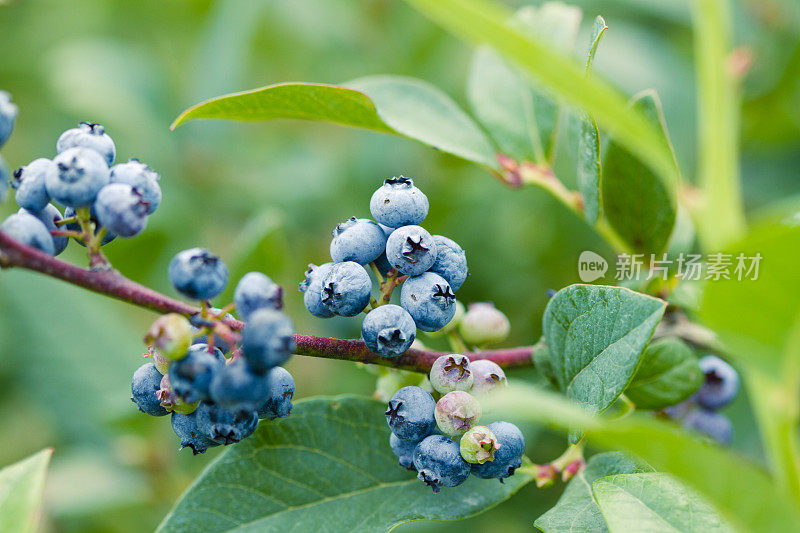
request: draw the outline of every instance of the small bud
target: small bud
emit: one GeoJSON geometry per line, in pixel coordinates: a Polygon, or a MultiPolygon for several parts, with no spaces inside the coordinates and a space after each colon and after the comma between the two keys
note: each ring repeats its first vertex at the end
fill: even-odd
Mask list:
{"type": "Polygon", "coordinates": [[[464,316],[459,327],[460,334],[466,342],[472,345],[480,346],[505,340],[508,336],[510,331],[510,324],[508,318],[491,303],[474,303],[469,305],[469,309],[464,316]]]}
{"type": "Polygon", "coordinates": [[[482,415],[482,411],[480,403],[472,396],[468,393],[463,391],[454,391],[445,395],[437,402],[434,414],[439,429],[445,436],[454,437],[462,435],[471,428],[477,425],[482,415]]]}
{"type": "Polygon", "coordinates": [[[538,465],[538,471],[536,477],[536,484],[538,488],[545,488],[553,485],[557,477],[558,473],[554,466],[550,463],[543,465],[538,465]]]}
{"type": "Polygon", "coordinates": [[[470,363],[470,367],[473,377],[473,384],[472,393],[476,395],[485,394],[493,390],[507,386],[507,381],[503,369],[493,361],[478,359],[470,363]]]}
{"type": "Polygon", "coordinates": [[[579,458],[569,463],[562,471],[562,481],[567,482],[584,468],[586,464],[583,458],[579,458]]]}
{"type": "Polygon", "coordinates": [[[455,305],[456,309],[455,314],[451,320],[442,329],[432,332],[426,332],[426,335],[432,338],[441,337],[455,330],[461,323],[466,312],[464,305],[459,301],[457,299],[455,305]]]}
{"type": "Polygon", "coordinates": [[[185,317],[175,313],[171,313],[160,316],[152,325],[144,339],[145,343],[154,347],[156,351],[166,358],[173,360],[179,360],[186,356],[189,346],[191,345],[193,336],[191,324],[185,317]]]}
{"type": "Polygon", "coordinates": [[[439,356],[433,364],[430,373],[430,381],[435,390],[442,394],[446,394],[455,390],[464,391],[469,391],[473,385],[473,376],[470,366],[470,361],[465,355],[457,354],[439,356]]]}
{"type": "Polygon", "coordinates": [[[494,461],[494,452],[501,447],[495,436],[491,430],[484,426],[475,426],[466,432],[462,437],[460,441],[460,452],[463,459],[469,463],[482,464],[488,461],[494,461]]]}

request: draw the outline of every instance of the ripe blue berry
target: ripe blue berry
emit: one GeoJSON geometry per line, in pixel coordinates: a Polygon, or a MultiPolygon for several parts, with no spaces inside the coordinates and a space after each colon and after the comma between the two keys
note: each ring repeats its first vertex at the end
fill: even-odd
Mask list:
{"type": "Polygon", "coordinates": [[[521,462],[525,447],[525,439],[518,427],[508,422],[498,421],[487,425],[488,429],[493,433],[499,445],[494,454],[494,460],[472,465],[472,473],[481,478],[486,479],[496,478],[501,480],[514,474],[515,470],[521,466],[521,462]]]}
{"type": "Polygon", "coordinates": [[[716,410],[728,404],[736,397],[739,387],[739,378],[737,372],[727,363],[714,355],[709,355],[700,359],[699,364],[705,375],[705,382],[694,396],[695,401],[701,406],[707,409],[716,410]]]}
{"type": "Polygon", "coordinates": [[[12,103],[9,93],[0,90],[0,147],[2,147],[8,139],[13,131],[14,123],[18,113],[18,109],[16,105],[12,103]]]}
{"type": "Polygon", "coordinates": [[[4,159],[0,155],[0,204],[6,199],[10,179],[9,168],[4,159]]]}
{"type": "Polygon", "coordinates": [[[507,317],[490,302],[483,303],[471,303],[459,326],[459,333],[467,343],[478,346],[493,343],[500,342],[508,337],[510,330],[510,323],[507,317]]]}
{"type": "Polygon", "coordinates": [[[289,372],[282,367],[278,366],[269,371],[267,375],[267,380],[269,391],[269,395],[265,402],[258,408],[258,419],[270,419],[281,418],[289,416],[292,408],[292,400],[295,390],[295,383],[293,378],[289,372]]]}
{"type": "Polygon", "coordinates": [[[377,259],[385,250],[387,238],[382,228],[372,220],[352,218],[338,224],[332,233],[333,237],[330,246],[330,254],[334,262],[354,261],[360,264],[367,264],[377,259]]]}
{"type": "Polygon", "coordinates": [[[733,428],[729,419],[724,415],[708,409],[698,408],[689,412],[682,421],[682,425],[687,429],[701,433],[722,444],[727,445],[731,443],[733,436],[733,428]]]}
{"type": "Polygon", "coordinates": [[[269,393],[267,378],[262,374],[256,374],[249,367],[244,359],[238,358],[228,364],[217,373],[212,380],[209,391],[212,401],[232,411],[244,410],[249,411],[254,411],[264,403],[269,393]]]}
{"type": "Polygon", "coordinates": [[[146,363],[138,368],[133,374],[132,383],[132,400],[142,412],[154,416],[163,416],[169,413],[161,406],[161,401],[157,394],[161,387],[162,376],[153,363],[146,363]]]}
{"type": "Polygon", "coordinates": [[[228,269],[224,262],[217,256],[202,248],[193,248],[179,252],[170,263],[168,271],[170,280],[177,291],[190,298],[201,300],[209,300],[220,294],[226,285],[228,278],[228,269]]]}
{"type": "Polygon", "coordinates": [[[456,243],[450,239],[439,235],[432,236],[436,246],[436,259],[430,271],[438,274],[448,281],[453,291],[458,291],[466,279],[468,274],[466,255],[462,248],[456,243]]]}
{"type": "Polygon", "coordinates": [[[455,296],[446,280],[437,274],[431,272],[427,272],[421,275],[409,278],[403,284],[401,290],[401,306],[407,310],[414,320],[418,328],[427,332],[437,331],[447,325],[455,315],[456,309],[456,303],[455,296]]]}
{"type": "Polygon", "coordinates": [[[193,455],[202,454],[209,448],[219,446],[219,443],[200,433],[197,427],[196,415],[196,411],[186,415],[173,412],[171,416],[171,423],[173,430],[180,439],[180,445],[181,449],[189,447],[192,451],[193,455]]]}
{"type": "Polygon", "coordinates": [[[443,435],[432,435],[421,441],[415,448],[413,462],[414,466],[418,472],[418,478],[432,488],[434,493],[439,493],[441,486],[455,487],[459,485],[467,479],[470,473],[470,465],[461,457],[459,444],[443,435]]]}
{"type": "MultiPolygon", "coordinates": [[[[35,217],[41,221],[49,231],[57,230],[60,229],[56,222],[62,220],[62,216],[58,208],[48,203],[42,211],[32,212],[22,208],[18,211],[27,213],[35,217]]],[[[56,256],[64,251],[67,246],[69,241],[69,237],[52,237],[56,256]]]]}
{"type": "Polygon", "coordinates": [[[69,207],[76,207],[90,206],[94,201],[100,189],[109,183],[109,169],[103,157],[93,150],[86,148],[71,148],[60,153],[53,160],[57,169],[57,173],[48,173],[45,177],[45,184],[49,195],[62,205],[69,207]]]}
{"type": "Polygon", "coordinates": [[[362,338],[367,346],[372,352],[385,357],[395,357],[404,353],[412,344],[416,335],[416,326],[410,314],[402,307],[392,304],[386,304],[371,310],[364,319],[361,332],[362,338]]]}
{"type": "Polygon", "coordinates": [[[362,266],[355,262],[335,263],[324,277],[322,281],[322,302],[332,313],[342,316],[356,316],[368,305],[371,295],[372,283],[368,274],[362,266]]]}
{"type": "Polygon", "coordinates": [[[481,418],[482,414],[482,409],[480,404],[472,395],[463,391],[457,390],[445,394],[437,403],[435,409],[435,419],[439,430],[445,435],[451,437],[456,437],[462,435],[471,428],[477,425],[481,418]]]}
{"type": "Polygon", "coordinates": [[[21,167],[14,171],[12,183],[12,187],[16,189],[15,200],[19,206],[29,211],[36,212],[41,211],[49,203],[50,198],[45,185],[47,175],[56,175],[58,171],[52,160],[43,158],[39,158],[25,166],[21,167]]]}
{"type": "Polygon", "coordinates": [[[105,133],[105,128],[101,125],[92,123],[82,122],[77,127],[67,130],[61,134],[57,142],[56,149],[59,154],[69,149],[79,147],[90,149],[101,155],[108,166],[112,165],[116,154],[115,145],[111,137],[105,133]]]}
{"type": "Polygon", "coordinates": [[[429,205],[427,197],[413,184],[413,180],[401,176],[387,179],[381,187],[373,193],[370,202],[370,211],[374,219],[380,223],[393,228],[409,225],[418,225],[424,220],[428,212],[429,205]]]}
{"type": "Polygon", "coordinates": [[[126,163],[118,164],[110,168],[110,182],[127,184],[139,190],[143,199],[148,205],[148,215],[154,213],[159,206],[162,200],[162,193],[158,181],[160,178],[159,174],[153,170],[147,165],[142,163],[137,159],[131,159],[126,163]]]}
{"type": "Polygon", "coordinates": [[[243,355],[254,372],[262,374],[277,366],[282,365],[291,357],[295,347],[293,335],[294,329],[292,322],[286,314],[271,309],[263,308],[251,314],[243,330],[241,344],[243,355]]]}
{"type": "Polygon", "coordinates": [[[389,263],[399,272],[405,275],[414,276],[423,274],[433,266],[436,260],[437,252],[436,244],[432,236],[423,227],[412,225],[397,228],[389,237],[386,244],[386,255],[389,263]]]}
{"type": "Polygon", "coordinates": [[[417,446],[418,442],[414,441],[407,441],[399,438],[393,433],[391,433],[389,442],[392,452],[397,456],[400,465],[409,470],[413,470],[414,468],[413,460],[414,456],[414,452],[417,446]]]}
{"type": "Polygon", "coordinates": [[[469,391],[473,386],[473,374],[469,358],[464,355],[459,354],[441,355],[433,364],[429,376],[431,384],[436,391],[442,394],[446,394],[455,390],[464,391],[469,391]]]}
{"type": "Polygon", "coordinates": [[[225,365],[225,359],[220,350],[216,348],[210,353],[206,344],[197,344],[190,347],[185,358],[170,364],[168,374],[173,389],[178,396],[188,403],[209,399],[209,388],[214,377],[225,365]]]}
{"type": "Polygon", "coordinates": [[[217,404],[202,401],[195,412],[197,428],[202,434],[221,444],[226,445],[238,442],[251,435],[256,429],[258,422],[256,411],[231,411],[217,404]]]}
{"type": "Polygon", "coordinates": [[[148,204],[143,198],[139,190],[134,188],[129,185],[120,183],[114,183],[103,187],[99,192],[94,204],[95,211],[100,224],[113,233],[123,238],[129,238],[139,234],[147,226],[148,204]]]}
{"type": "MultiPolygon", "coordinates": [[[[90,207],[90,221],[95,224],[95,235],[100,231],[102,227],[97,218],[94,206],[90,207]]],[[[116,236],[113,232],[107,231],[102,240],[101,245],[105,245],[114,240],[116,236]]],[[[70,206],[64,209],[64,218],[71,218],[76,216],[76,210],[70,206]]],[[[66,225],[66,228],[73,231],[81,231],[80,224],[73,222],[66,225]]],[[[86,246],[82,240],[76,241],[82,246],[86,246]]]]}
{"type": "Polygon", "coordinates": [[[282,298],[282,289],[267,276],[260,272],[249,272],[242,277],[237,284],[234,293],[234,301],[238,315],[243,321],[247,321],[250,315],[255,311],[261,308],[279,310],[283,307],[282,298]]]}
{"type": "Polygon", "coordinates": [[[334,263],[326,263],[319,266],[312,264],[308,264],[309,268],[305,273],[305,278],[299,285],[299,290],[304,293],[303,301],[308,311],[313,315],[320,318],[329,318],[333,316],[333,312],[324,305],[322,301],[322,283],[324,278],[333,267],[334,263]]]}
{"type": "Polygon", "coordinates": [[[474,381],[471,393],[477,395],[487,393],[495,389],[507,386],[507,382],[505,374],[501,367],[494,362],[489,360],[480,359],[471,361],[470,366],[473,375],[474,381]]]}
{"type": "Polygon", "coordinates": [[[430,393],[418,386],[408,386],[400,389],[394,394],[388,404],[385,414],[387,422],[392,432],[401,439],[413,441],[419,441],[432,433],[437,425],[434,416],[436,403],[430,393]]]}
{"type": "Polygon", "coordinates": [[[43,222],[34,216],[26,212],[18,212],[7,217],[0,226],[0,230],[16,240],[50,255],[55,255],[55,250],[54,243],[49,231],[43,222]]]}

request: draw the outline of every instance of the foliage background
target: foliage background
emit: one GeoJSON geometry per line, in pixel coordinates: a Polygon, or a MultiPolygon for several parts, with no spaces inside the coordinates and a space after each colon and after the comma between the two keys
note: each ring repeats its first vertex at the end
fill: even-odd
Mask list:
{"type": "MultiPolygon", "coordinates": [[[[332,225],[351,215],[368,216],[368,197],[383,178],[400,173],[414,177],[432,202],[427,229],[453,237],[467,250],[472,275],[458,295],[465,302],[492,299],[513,321],[508,346],[536,342],[547,292],[577,281],[576,261],[582,250],[604,251],[591,229],[538,189],[510,190],[474,166],[405,140],[329,125],[282,121],[264,124],[194,122],[170,133],[168,125],[181,110],[205,98],[282,81],[339,82],[370,74],[392,73],[420,77],[440,87],[467,109],[463,92],[472,51],[397,0],[317,0],[138,2],[20,0],[0,3],[0,88],[10,91],[21,110],[15,133],[2,153],[13,168],[38,157],[52,157],[58,134],[80,120],[103,122],[117,143],[119,160],[137,156],[161,172],[165,200],[142,237],[109,245],[108,256],[129,277],[172,295],[165,266],[175,251],[198,244],[219,252],[234,268],[262,270],[287,288],[286,305],[300,332],[347,337],[358,336],[358,320],[312,320],[294,289],[307,263],[325,261],[332,225]]],[[[47,531],[140,531],[154,528],[187,484],[220,449],[195,457],[178,449],[168,421],[141,416],[129,401],[130,374],[141,362],[142,336],[153,315],[22,271],[0,273],[0,386],[0,464],[8,464],[52,444],[56,449],[45,495],[47,531]]],[[[736,43],[749,48],[754,61],[744,85],[742,173],[747,207],[752,211],[772,200],[796,194],[800,154],[800,5],[790,0],[736,1],[736,43]]],[[[684,178],[691,179],[695,163],[695,101],[689,15],[686,3],[651,0],[579,0],[585,16],[578,49],[584,49],[592,17],[602,13],[609,26],[594,68],[629,94],[652,86],[659,91],[684,178]]],[[[489,520],[504,531],[530,531],[534,519],[553,504],[561,489],[538,490],[530,485],[516,497],[488,513],[458,524],[419,523],[402,526],[399,531],[483,529],[489,520]]],[[[298,384],[297,397],[349,392],[371,395],[375,378],[354,364],[296,357],[288,365],[298,384]]],[[[737,428],[734,446],[752,455],[761,454],[744,394],[728,410],[737,428]]],[[[526,429],[529,456],[541,462],[563,450],[563,437],[532,427],[526,429]]],[[[565,182],[574,182],[574,164],[563,156],[556,171],[565,182]]],[[[79,246],[72,244],[66,258],[81,262],[79,246]]],[[[512,373],[512,379],[535,378],[535,372],[512,373]]],[[[3,217],[12,209],[10,202],[0,207],[3,217]]]]}

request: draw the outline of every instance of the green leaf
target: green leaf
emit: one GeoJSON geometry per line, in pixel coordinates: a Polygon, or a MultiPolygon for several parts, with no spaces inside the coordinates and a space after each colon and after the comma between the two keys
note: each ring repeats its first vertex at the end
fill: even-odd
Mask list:
{"type": "MultiPolygon", "coordinates": [[[[601,191],[604,213],[609,223],[616,231],[636,252],[660,254],[666,247],[675,223],[677,208],[677,189],[663,180],[617,139],[612,139],[608,146],[605,158],[601,191]]],[[[654,124],[660,125],[662,144],[671,154],[671,150],[660,102],[654,90],[642,92],[634,98],[632,106],[648,116],[654,124]]],[[[674,170],[677,175],[677,165],[673,159],[674,170]]]]}
{"type": "Polygon", "coordinates": [[[647,348],[637,371],[631,383],[625,391],[626,396],[640,409],[649,410],[658,410],[681,402],[697,391],[704,381],[704,375],[693,352],[682,340],[675,338],[664,338],[656,341],[647,348]]]}
{"type": "Polygon", "coordinates": [[[601,412],[613,404],[632,379],[644,351],[666,307],[664,301],[623,288],[578,284],[564,288],[551,299],[545,311],[543,322],[544,336],[551,355],[550,359],[560,388],[568,397],[595,412],[601,412]]]}
{"type": "Polygon", "coordinates": [[[427,144],[448,153],[493,169],[499,168],[495,158],[495,151],[491,143],[470,117],[463,112],[450,98],[434,87],[420,80],[396,76],[376,76],[354,80],[342,86],[306,83],[285,83],[211,99],[186,110],[172,124],[172,129],[190,120],[204,118],[250,121],[263,121],[282,118],[329,122],[402,136],[427,144]]]}
{"type": "Polygon", "coordinates": [[[513,384],[503,391],[499,391],[486,401],[485,409],[502,412],[507,420],[546,423],[568,431],[575,425],[583,428],[588,443],[606,448],[618,449],[638,456],[657,470],[671,474],[704,496],[723,516],[726,522],[742,531],[792,531],[800,521],[800,512],[788,495],[763,468],[741,455],[688,434],[672,424],[659,421],[648,415],[635,412],[623,418],[612,419],[606,416],[594,416],[560,396],[527,385],[513,384]]]}
{"type": "MultiPolygon", "coordinates": [[[[593,117],[587,113],[579,113],[578,177],[579,188],[584,200],[584,216],[591,225],[598,221],[602,209],[600,191],[601,183],[600,138],[599,130],[593,117]]],[[[591,68],[599,43],[607,28],[603,18],[599,16],[594,20],[591,43],[586,64],[586,73],[587,79],[591,72],[591,68]]]]}
{"type": "Polygon", "coordinates": [[[619,452],[606,452],[591,457],[583,470],[573,477],[568,484],[555,506],[541,516],[534,522],[535,526],[546,533],[585,531],[602,532],[607,531],[606,525],[592,490],[592,483],[597,479],[617,474],[630,474],[638,472],[648,472],[653,470],[646,465],[638,463],[631,458],[619,452]]]}
{"type": "Polygon", "coordinates": [[[21,461],[5,467],[0,472],[0,531],[9,533],[34,531],[38,520],[44,487],[46,472],[53,449],[47,448],[21,461]]]}
{"type": "Polygon", "coordinates": [[[508,11],[500,5],[482,0],[406,0],[414,7],[449,31],[477,44],[488,44],[538,82],[568,103],[579,107],[593,115],[599,126],[613,134],[622,145],[648,163],[665,182],[674,187],[678,180],[672,155],[664,145],[661,133],[638,111],[627,106],[623,95],[607,83],[596,79],[586,79],[583,68],[574,61],[562,55],[543,43],[542,39],[533,40],[511,22],[508,11]]]}
{"type": "Polygon", "coordinates": [[[661,473],[639,473],[608,476],[594,481],[592,487],[596,501],[611,533],[625,533],[631,531],[647,531],[653,533],[695,532],[700,533],[724,532],[730,529],[722,523],[717,511],[704,500],[671,477],[661,473]]]}
{"type": "Polygon", "coordinates": [[[298,401],[290,417],[272,422],[262,422],[254,436],[230,448],[211,464],[187,491],[159,528],[163,532],[271,531],[384,532],[411,520],[455,520],[476,514],[504,500],[532,479],[530,475],[522,472],[508,479],[505,484],[472,478],[457,488],[445,488],[436,496],[410,472],[399,466],[388,444],[389,434],[383,413],[385,405],[374,400],[346,396],[298,401]]]}

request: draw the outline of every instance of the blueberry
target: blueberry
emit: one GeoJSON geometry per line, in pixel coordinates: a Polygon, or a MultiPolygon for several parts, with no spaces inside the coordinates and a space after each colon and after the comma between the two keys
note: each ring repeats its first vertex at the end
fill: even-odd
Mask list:
{"type": "Polygon", "coordinates": [[[386,237],[381,227],[373,221],[368,219],[359,219],[352,217],[347,220],[338,224],[332,232],[333,238],[330,245],[330,255],[334,262],[353,261],[362,264],[366,264],[375,260],[385,251],[386,237]]]}
{"type": "MultiPolygon", "coordinates": [[[[90,221],[95,224],[95,235],[99,232],[102,227],[97,218],[94,206],[90,207],[90,221]]],[[[116,236],[113,232],[107,231],[104,236],[101,243],[103,246],[114,240],[116,236]]],[[[64,211],[64,218],[71,218],[76,216],[76,212],[74,208],[68,206],[64,211]]],[[[81,231],[80,224],[76,222],[73,222],[66,225],[66,228],[72,231],[81,231]]],[[[85,247],[85,243],[81,240],[76,240],[80,245],[85,247]]]]}
{"type": "Polygon", "coordinates": [[[373,217],[377,222],[393,228],[409,225],[418,225],[424,220],[428,212],[429,205],[427,197],[413,184],[413,180],[400,176],[385,180],[383,186],[373,193],[370,202],[370,210],[373,217]]]}
{"type": "Polygon", "coordinates": [[[498,447],[494,454],[494,461],[472,465],[472,473],[481,478],[486,479],[496,478],[501,480],[514,474],[515,470],[520,467],[525,447],[525,439],[518,427],[508,422],[498,421],[487,425],[488,429],[493,433],[498,443],[498,447]]]}
{"type": "Polygon", "coordinates": [[[16,105],[12,103],[10,95],[4,91],[0,91],[0,147],[2,147],[8,139],[13,131],[14,123],[18,113],[18,109],[16,105]]]}
{"type": "Polygon", "coordinates": [[[414,450],[416,449],[418,442],[416,441],[409,441],[401,439],[391,432],[390,437],[390,447],[393,453],[397,456],[400,465],[409,470],[413,470],[414,468],[413,460],[414,456],[414,450]]]}
{"type": "Polygon", "coordinates": [[[113,233],[123,238],[130,238],[142,232],[147,225],[148,204],[143,198],[140,191],[126,184],[114,183],[103,187],[99,192],[94,204],[96,214],[100,224],[113,233]]]}
{"type": "Polygon", "coordinates": [[[466,279],[468,274],[466,255],[462,248],[456,243],[450,239],[439,235],[432,236],[436,246],[436,259],[430,270],[438,274],[448,281],[453,291],[458,291],[466,279]]]}
{"type": "Polygon", "coordinates": [[[45,182],[48,194],[59,203],[68,207],[76,207],[90,206],[94,201],[100,189],[109,183],[109,169],[103,157],[93,150],[86,148],[71,148],[60,153],[53,160],[57,169],[56,173],[48,173],[45,177],[45,182]]]}
{"type": "Polygon", "coordinates": [[[170,263],[168,271],[170,280],[177,291],[190,298],[201,300],[209,300],[220,294],[225,287],[228,279],[228,269],[224,262],[217,256],[202,248],[193,248],[179,252],[170,263]]]}
{"type": "Polygon", "coordinates": [[[397,228],[387,239],[386,248],[386,253],[388,261],[397,271],[405,275],[414,276],[422,274],[431,268],[435,264],[437,253],[436,244],[432,236],[423,227],[412,225],[397,228]]]}
{"type": "Polygon", "coordinates": [[[695,401],[702,407],[713,410],[721,408],[728,404],[736,397],[739,387],[739,378],[737,372],[727,363],[714,355],[709,355],[699,359],[699,365],[705,376],[705,382],[694,396],[695,401]]]}
{"type": "Polygon", "coordinates": [[[312,264],[308,264],[309,268],[305,273],[305,279],[299,285],[299,290],[304,293],[303,301],[308,311],[313,315],[320,318],[330,318],[334,314],[322,302],[322,283],[324,278],[333,267],[334,263],[326,263],[319,266],[312,264]]]}
{"type": "Polygon", "coordinates": [[[322,285],[321,301],[332,313],[342,316],[356,316],[368,305],[371,295],[372,284],[369,276],[365,269],[357,263],[348,261],[341,263],[335,263],[323,278],[322,285]]]}
{"type": "Polygon", "coordinates": [[[193,334],[192,328],[188,320],[182,315],[175,313],[171,313],[162,315],[156,319],[149,329],[144,339],[145,344],[152,346],[160,355],[170,360],[179,360],[185,357],[192,342],[193,334]]]}
{"type": "Polygon", "coordinates": [[[79,147],[92,150],[102,156],[107,166],[111,166],[115,158],[116,151],[114,141],[105,133],[105,129],[102,125],[85,122],[80,122],[78,127],[67,130],[62,133],[57,142],[56,149],[59,154],[69,149],[79,147]]]}
{"type": "Polygon", "coordinates": [[[270,419],[281,418],[289,416],[292,408],[292,400],[295,390],[295,383],[293,378],[289,372],[282,367],[278,366],[269,371],[267,378],[269,393],[267,400],[259,407],[258,412],[259,419],[270,419]]]}
{"type": "Polygon", "coordinates": [[[478,464],[483,464],[489,461],[493,461],[496,452],[501,446],[493,432],[487,426],[475,426],[466,432],[460,439],[460,452],[463,459],[469,463],[478,464]]]}
{"type": "Polygon", "coordinates": [[[471,303],[459,326],[459,331],[465,342],[477,346],[493,343],[500,342],[508,337],[510,330],[510,323],[507,317],[492,304],[493,303],[471,303]]]}
{"type": "Polygon", "coordinates": [[[408,386],[402,388],[395,393],[389,402],[385,414],[387,422],[392,432],[400,438],[406,440],[419,441],[432,433],[437,425],[434,416],[436,403],[430,393],[418,386],[408,386]]]}
{"type": "Polygon", "coordinates": [[[455,305],[455,312],[453,318],[442,328],[434,332],[427,332],[427,336],[434,338],[446,336],[449,333],[457,329],[461,322],[466,312],[464,305],[460,301],[456,300],[455,305]]]}
{"type": "Polygon", "coordinates": [[[418,328],[427,332],[437,331],[447,325],[454,317],[456,310],[456,303],[455,296],[446,280],[437,274],[431,272],[427,272],[421,275],[409,278],[403,284],[401,290],[401,306],[407,310],[414,320],[418,328]]]}
{"type": "Polygon", "coordinates": [[[126,163],[118,164],[110,168],[110,182],[127,184],[139,190],[143,199],[148,205],[148,214],[154,213],[159,206],[162,200],[162,193],[158,181],[160,178],[159,174],[153,170],[147,165],[142,163],[137,159],[131,159],[126,163]]]}
{"type": "Polygon", "coordinates": [[[58,171],[52,160],[43,158],[39,158],[25,166],[15,170],[13,174],[12,187],[16,189],[15,200],[19,206],[29,211],[36,212],[43,210],[50,200],[45,184],[48,175],[55,176],[58,171]]]}
{"type": "MultiPolygon", "coordinates": [[[[21,207],[20,212],[25,212],[39,219],[49,231],[62,229],[55,223],[63,219],[63,218],[59,210],[53,205],[48,203],[42,211],[32,212],[21,207]]],[[[64,251],[67,246],[69,241],[69,237],[52,237],[56,256],[64,251]]]]}
{"type": "Polygon", "coordinates": [[[267,378],[262,374],[257,374],[250,369],[246,361],[238,357],[216,373],[211,383],[209,390],[212,401],[232,411],[254,411],[264,403],[269,393],[267,378]]]}
{"type": "Polygon", "coordinates": [[[197,428],[199,432],[217,442],[226,445],[238,442],[251,435],[256,429],[258,422],[256,411],[231,411],[220,405],[208,402],[201,402],[196,411],[197,428]]]}
{"type": "Polygon", "coordinates": [[[372,352],[385,357],[393,357],[403,354],[412,344],[416,336],[416,326],[410,314],[402,307],[392,304],[386,304],[369,311],[362,324],[361,335],[366,345],[372,352]]]}
{"type": "Polygon", "coordinates": [[[471,395],[465,391],[456,390],[445,394],[436,404],[434,413],[438,429],[446,436],[453,437],[462,435],[471,428],[477,425],[482,415],[482,409],[480,403],[471,395]]]}
{"type": "Polygon", "coordinates": [[[455,487],[459,485],[467,479],[470,473],[470,465],[461,457],[459,444],[443,435],[432,435],[421,441],[414,450],[413,464],[418,472],[418,478],[432,488],[434,493],[439,493],[441,486],[455,487]]]}
{"type": "Polygon", "coordinates": [[[181,449],[189,447],[195,455],[204,453],[209,448],[220,445],[198,431],[197,427],[196,411],[187,415],[172,412],[171,423],[173,430],[180,439],[180,443],[181,449]]]}
{"type": "Polygon", "coordinates": [[[176,394],[189,404],[199,400],[207,400],[209,396],[209,388],[214,377],[225,365],[225,360],[220,350],[215,348],[213,353],[209,353],[207,344],[197,344],[190,347],[185,358],[170,364],[168,375],[173,388],[176,394]]]}
{"type": "Polygon", "coordinates": [[[26,212],[18,212],[7,217],[0,225],[0,231],[2,231],[14,239],[26,245],[36,248],[41,251],[50,255],[55,255],[54,241],[49,231],[43,222],[34,216],[26,212]]]}
{"type": "Polygon", "coordinates": [[[6,199],[10,179],[9,168],[7,164],[4,159],[0,155],[0,204],[6,199]]]}
{"type": "Polygon", "coordinates": [[[132,383],[132,401],[136,403],[141,412],[154,416],[163,416],[169,413],[161,406],[161,401],[157,394],[161,387],[162,376],[153,363],[146,363],[138,368],[133,374],[132,383]]]}
{"type": "Polygon", "coordinates": [[[503,369],[493,361],[482,359],[471,361],[470,366],[474,380],[473,387],[471,392],[476,395],[488,393],[496,388],[507,386],[507,381],[503,369]]]}
{"type": "Polygon", "coordinates": [[[724,415],[708,409],[698,408],[689,412],[682,421],[683,426],[690,430],[698,432],[711,438],[724,445],[729,445],[733,437],[733,428],[729,419],[724,415]]]}
{"type": "Polygon", "coordinates": [[[436,391],[442,394],[446,394],[455,390],[468,391],[473,387],[473,374],[469,358],[464,355],[458,354],[451,354],[438,357],[432,366],[429,376],[431,384],[436,391]]]}
{"type": "Polygon", "coordinates": [[[249,272],[240,279],[234,291],[234,302],[236,306],[236,311],[243,321],[247,321],[249,316],[258,309],[263,308],[278,310],[282,309],[282,289],[267,276],[260,272],[249,272]]]}
{"type": "Polygon", "coordinates": [[[244,357],[253,371],[263,374],[272,368],[283,364],[290,358],[295,348],[294,337],[293,339],[294,329],[292,322],[286,314],[270,309],[262,308],[251,314],[243,330],[241,346],[244,357]]]}

